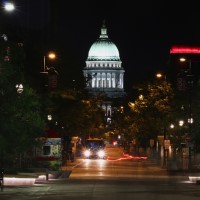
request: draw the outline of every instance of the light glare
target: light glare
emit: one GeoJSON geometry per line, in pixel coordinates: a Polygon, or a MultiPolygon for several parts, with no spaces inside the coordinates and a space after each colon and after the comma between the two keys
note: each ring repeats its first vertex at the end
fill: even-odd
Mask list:
{"type": "Polygon", "coordinates": [[[15,8],[14,4],[12,3],[8,3],[10,2],[4,4],[4,9],[9,12],[13,11],[15,8]]]}
{"type": "Polygon", "coordinates": [[[85,157],[89,157],[90,155],[90,151],[88,150],[87,149],[84,153],[85,157]]]}
{"type": "Polygon", "coordinates": [[[105,155],[104,151],[102,150],[101,149],[98,153],[99,158],[103,158],[105,155]]]}
{"type": "Polygon", "coordinates": [[[51,59],[55,59],[56,58],[56,54],[54,53],[49,53],[48,57],[51,59]]]}
{"type": "Polygon", "coordinates": [[[157,78],[161,78],[162,76],[162,74],[161,73],[157,73],[156,76],[157,78]]]}
{"type": "Polygon", "coordinates": [[[179,121],[179,126],[183,126],[184,125],[184,121],[182,120],[179,121]]]}
{"type": "Polygon", "coordinates": [[[186,59],[182,57],[183,58],[178,59],[182,62],[185,62],[186,60],[186,59]]]}

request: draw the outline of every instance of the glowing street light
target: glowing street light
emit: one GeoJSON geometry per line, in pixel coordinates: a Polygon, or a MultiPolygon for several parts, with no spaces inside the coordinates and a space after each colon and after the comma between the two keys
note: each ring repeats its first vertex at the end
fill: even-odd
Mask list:
{"type": "MultiPolygon", "coordinates": [[[[15,5],[11,2],[8,1],[3,4],[3,9],[7,12],[11,12],[15,9],[15,5]]],[[[7,35],[2,33],[0,33],[0,37],[2,37],[5,42],[8,41],[7,35]]]]}
{"type": "Polygon", "coordinates": [[[57,88],[58,80],[58,76],[59,74],[55,68],[51,66],[49,68],[48,65],[46,63],[47,60],[45,59],[51,60],[55,60],[57,57],[56,53],[55,53],[52,51],[51,50],[48,54],[44,55],[43,60],[43,71],[39,73],[43,74],[41,75],[45,77],[42,78],[46,78],[43,80],[45,80],[45,87],[48,86],[48,89],[52,90],[57,88]],[[47,80],[48,82],[47,84],[46,82],[47,80]]]}
{"type": "Polygon", "coordinates": [[[184,57],[182,57],[178,59],[180,60],[178,61],[183,62],[188,62],[189,64],[188,71],[191,75],[191,59],[187,59],[184,57]]]}
{"type": "Polygon", "coordinates": [[[20,94],[23,92],[23,88],[24,89],[22,84],[17,84],[16,87],[17,93],[20,94]]]}
{"type": "Polygon", "coordinates": [[[48,114],[50,115],[47,115],[47,118],[50,122],[52,119],[52,115],[48,114]]]}
{"type": "Polygon", "coordinates": [[[165,78],[164,79],[166,82],[166,75],[164,75],[161,73],[157,73],[156,76],[156,78],[161,79],[165,78]]]}
{"type": "Polygon", "coordinates": [[[183,127],[182,126],[184,125],[184,121],[182,120],[179,121],[179,126],[183,127]]]}
{"type": "MultiPolygon", "coordinates": [[[[46,56],[44,56],[43,59],[43,73],[46,73],[46,70],[48,70],[48,67],[46,65],[46,56]]],[[[53,52],[49,52],[51,53],[48,53],[47,57],[51,60],[57,59],[56,58],[56,54],[53,52]]]]}
{"type": "Polygon", "coordinates": [[[186,58],[182,57],[179,59],[181,62],[185,62],[186,60],[186,58]]]}
{"type": "Polygon", "coordinates": [[[160,73],[157,73],[156,76],[158,78],[162,78],[164,76],[160,73]]]}
{"type": "Polygon", "coordinates": [[[54,52],[50,52],[48,55],[49,59],[55,59],[56,58],[56,54],[54,52]]]}
{"type": "Polygon", "coordinates": [[[9,12],[11,12],[15,9],[15,5],[11,2],[6,2],[3,7],[4,7],[5,10],[9,12]]]}
{"type": "Polygon", "coordinates": [[[175,125],[174,127],[174,124],[170,124],[170,128],[173,129],[174,129],[175,125]]]}

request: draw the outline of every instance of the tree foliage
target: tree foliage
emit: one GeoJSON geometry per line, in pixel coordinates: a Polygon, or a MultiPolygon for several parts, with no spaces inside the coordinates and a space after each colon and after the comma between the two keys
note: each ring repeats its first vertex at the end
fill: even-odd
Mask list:
{"type": "Polygon", "coordinates": [[[155,138],[159,135],[163,135],[163,130],[166,122],[170,115],[172,108],[172,102],[174,97],[174,93],[171,84],[166,81],[159,81],[161,82],[148,83],[138,86],[138,96],[134,102],[129,102],[129,106],[132,112],[129,116],[129,129],[132,130],[132,136],[136,138],[143,143],[149,141],[150,138],[155,138]]]}
{"type": "Polygon", "coordinates": [[[19,157],[22,153],[24,154],[30,150],[35,144],[35,138],[39,136],[43,133],[44,129],[44,122],[42,119],[40,110],[41,108],[40,99],[36,92],[26,84],[26,80],[24,79],[23,64],[25,56],[23,50],[23,46],[20,44],[7,43],[2,45],[0,57],[0,99],[0,154],[1,160],[0,162],[4,162],[4,164],[13,163],[15,159],[19,157]],[[18,93],[16,89],[16,84],[23,84],[23,93],[18,93]]]}
{"type": "Polygon", "coordinates": [[[49,107],[49,111],[52,112],[54,119],[57,123],[56,127],[59,130],[64,127],[64,134],[71,136],[85,136],[92,133],[97,132],[103,127],[104,113],[101,107],[101,100],[97,97],[92,97],[85,94],[86,93],[75,90],[66,89],[64,90],[51,93],[51,104],[49,107]]]}

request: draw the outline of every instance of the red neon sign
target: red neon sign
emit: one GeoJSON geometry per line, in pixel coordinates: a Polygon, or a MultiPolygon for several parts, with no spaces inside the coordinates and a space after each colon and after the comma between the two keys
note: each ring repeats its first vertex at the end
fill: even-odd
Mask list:
{"type": "Polygon", "coordinates": [[[182,46],[173,46],[170,50],[170,54],[200,54],[200,47],[196,47],[182,46]]]}

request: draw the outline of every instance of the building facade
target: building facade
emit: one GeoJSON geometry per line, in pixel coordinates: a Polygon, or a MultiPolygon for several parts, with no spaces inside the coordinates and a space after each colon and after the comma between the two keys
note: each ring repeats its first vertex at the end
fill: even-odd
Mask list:
{"type": "Polygon", "coordinates": [[[192,82],[192,86],[198,84],[200,77],[200,47],[196,46],[197,47],[189,46],[172,46],[170,50],[170,59],[169,74],[172,81],[172,82],[179,91],[185,91],[187,90],[190,83],[192,82]]]}
{"type": "Polygon", "coordinates": [[[121,97],[124,95],[124,71],[120,57],[118,49],[114,43],[109,39],[107,33],[107,29],[104,23],[101,29],[101,33],[98,39],[92,45],[89,50],[88,56],[86,61],[86,65],[83,71],[86,82],[86,88],[90,93],[95,94],[101,92],[105,93],[108,97],[112,98],[116,98],[121,97]]]}
{"type": "Polygon", "coordinates": [[[124,87],[124,71],[117,46],[110,40],[107,33],[107,29],[104,22],[101,28],[101,32],[99,38],[91,46],[89,50],[88,55],[86,62],[86,65],[83,70],[83,74],[85,79],[86,85],[87,90],[90,94],[95,95],[102,93],[107,97],[102,106],[102,107],[105,112],[107,124],[111,122],[112,110],[112,103],[114,99],[121,98],[125,96],[124,87]]]}

